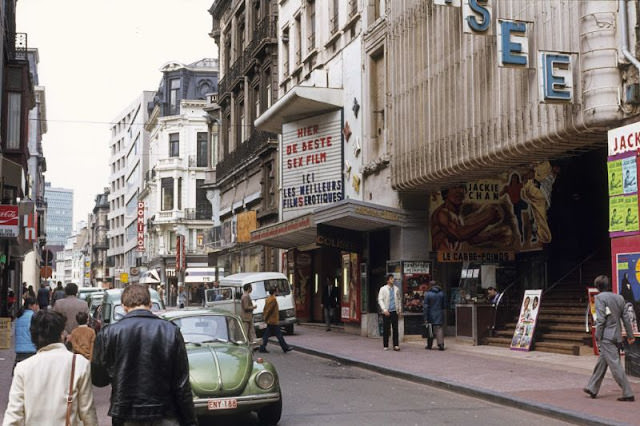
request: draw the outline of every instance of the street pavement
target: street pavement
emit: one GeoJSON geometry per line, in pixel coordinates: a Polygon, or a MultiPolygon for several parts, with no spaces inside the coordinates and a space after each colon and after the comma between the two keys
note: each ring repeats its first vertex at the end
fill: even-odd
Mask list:
{"type": "MultiPolygon", "coordinates": [[[[425,341],[419,338],[402,342],[400,351],[383,351],[381,338],[369,338],[344,332],[340,327],[334,327],[329,333],[321,326],[305,324],[296,327],[296,334],[284,337],[296,350],[354,365],[390,375],[485,399],[494,402],[546,415],[577,424],[610,425],[640,425],[640,378],[628,377],[638,399],[634,402],[619,402],[615,399],[621,395],[621,391],[608,372],[597,399],[592,399],[582,391],[597,360],[597,356],[576,356],[536,352],[521,352],[493,346],[474,346],[456,341],[453,337],[445,337],[445,351],[424,350],[425,341]]],[[[14,354],[12,349],[0,349],[0,418],[2,418],[7,404],[14,354]]],[[[269,350],[280,351],[278,344],[270,344],[269,350]]]]}
{"type": "MultiPolygon", "coordinates": [[[[512,351],[508,348],[488,346],[473,346],[467,343],[457,342],[454,337],[445,337],[445,351],[425,350],[425,340],[418,337],[401,343],[399,351],[383,351],[381,338],[369,338],[347,333],[335,327],[328,333],[323,327],[312,325],[299,325],[294,335],[285,337],[288,343],[300,351],[377,371],[382,373],[439,387],[534,412],[544,414],[573,423],[600,425],[640,425],[640,378],[628,376],[637,398],[635,402],[618,402],[617,397],[621,396],[621,391],[608,371],[597,398],[592,399],[582,391],[587,383],[597,359],[596,355],[578,356],[538,352],[512,351]]],[[[270,345],[270,350],[279,350],[278,345],[270,345]]]]}

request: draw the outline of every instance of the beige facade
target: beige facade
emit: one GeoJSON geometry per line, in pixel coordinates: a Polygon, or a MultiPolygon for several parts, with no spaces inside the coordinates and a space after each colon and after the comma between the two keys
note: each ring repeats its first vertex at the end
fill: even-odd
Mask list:
{"type": "MultiPolygon", "coordinates": [[[[389,133],[393,150],[392,183],[399,190],[433,189],[499,173],[510,167],[561,156],[572,152],[606,144],[606,131],[639,112],[626,98],[629,85],[635,82],[635,69],[629,65],[620,49],[625,36],[633,40],[634,34],[621,35],[621,14],[616,1],[567,1],[543,0],[532,2],[499,0],[488,3],[488,29],[473,32],[466,17],[482,25],[484,17],[467,7],[471,2],[487,6],[486,2],[463,1],[461,7],[446,5],[444,1],[409,0],[392,4],[389,19],[389,133]],[[540,54],[557,52],[570,58],[570,63],[550,70],[553,75],[564,75],[562,84],[573,95],[569,101],[545,99],[541,93],[542,80],[550,75],[540,62],[540,54]],[[512,43],[513,55],[527,58],[524,65],[500,64],[506,47],[505,41],[512,43]],[[519,25],[524,22],[525,32],[513,31],[504,38],[505,25],[519,25]]],[[[628,27],[632,29],[635,13],[631,13],[628,27]]]]}

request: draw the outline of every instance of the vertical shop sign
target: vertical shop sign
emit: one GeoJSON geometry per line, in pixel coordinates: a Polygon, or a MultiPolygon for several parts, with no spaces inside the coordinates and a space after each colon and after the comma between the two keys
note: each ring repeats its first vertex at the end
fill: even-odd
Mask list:
{"type": "Polygon", "coordinates": [[[535,330],[539,308],[541,300],[542,290],[526,290],[524,296],[516,328],[510,347],[513,350],[529,351],[531,346],[535,330]]]}
{"type": "Polygon", "coordinates": [[[176,258],[175,262],[176,264],[175,271],[177,272],[186,270],[186,263],[185,240],[185,236],[181,235],[176,235],[176,258]]]}
{"type": "Polygon", "coordinates": [[[144,238],[144,202],[140,201],[137,204],[137,251],[145,251],[144,238]]]}
{"type": "Polygon", "coordinates": [[[360,309],[361,285],[359,263],[359,257],[357,253],[349,253],[343,252],[342,256],[343,270],[343,284],[341,288],[342,292],[341,301],[341,319],[345,322],[356,322],[360,320],[360,309]]]}

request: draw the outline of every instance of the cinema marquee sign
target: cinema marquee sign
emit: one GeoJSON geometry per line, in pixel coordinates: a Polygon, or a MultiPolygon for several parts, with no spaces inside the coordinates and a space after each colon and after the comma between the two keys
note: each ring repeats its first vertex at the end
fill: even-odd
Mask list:
{"type": "MultiPolygon", "coordinates": [[[[539,80],[539,93],[541,102],[568,103],[573,102],[573,64],[575,54],[553,51],[537,51],[537,65],[539,80]]],[[[529,49],[529,36],[533,26],[532,22],[505,19],[498,18],[496,31],[497,37],[497,62],[500,67],[522,68],[526,69],[531,68],[531,61],[529,49]]],[[[434,5],[462,8],[463,33],[477,35],[494,35],[493,23],[493,9],[491,0],[433,0],[434,5]]]]}

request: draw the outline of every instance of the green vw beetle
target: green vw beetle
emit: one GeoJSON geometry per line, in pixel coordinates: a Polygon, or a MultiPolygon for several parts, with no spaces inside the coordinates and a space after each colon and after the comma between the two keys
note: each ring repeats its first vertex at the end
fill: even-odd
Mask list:
{"type": "Polygon", "coordinates": [[[161,313],[162,317],[178,325],[184,338],[189,361],[190,379],[196,412],[201,416],[232,414],[254,410],[263,424],[277,424],[280,419],[282,410],[282,397],[277,372],[273,365],[260,359],[254,359],[253,350],[246,337],[240,318],[229,312],[203,309],[191,310],[187,309],[161,313]]]}

